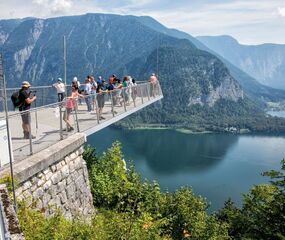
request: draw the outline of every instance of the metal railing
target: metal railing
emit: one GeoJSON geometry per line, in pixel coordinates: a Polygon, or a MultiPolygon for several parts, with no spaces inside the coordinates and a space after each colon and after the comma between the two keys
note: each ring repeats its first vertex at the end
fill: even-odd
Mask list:
{"type": "MultiPolygon", "coordinates": [[[[71,112],[67,105],[69,98],[64,99],[62,102],[58,102],[31,108],[30,110],[19,112],[9,111],[9,118],[10,130],[12,141],[14,159],[19,160],[40,151],[77,132],[85,132],[103,123],[110,123],[111,119],[114,119],[118,116],[125,116],[129,112],[133,112],[163,97],[159,83],[153,87],[148,81],[135,86],[131,86],[119,89],[115,89],[106,93],[96,93],[88,95],[84,95],[74,100],[74,106],[71,112]],[[29,125],[31,129],[28,136],[23,134],[22,125],[22,118],[29,117],[29,125]],[[91,112],[87,111],[87,104],[91,104],[91,112]],[[65,121],[69,118],[71,129],[65,121]]],[[[4,117],[4,113],[0,111],[0,119],[4,117]]],[[[53,88],[53,94],[57,101],[57,96],[53,88]]]]}

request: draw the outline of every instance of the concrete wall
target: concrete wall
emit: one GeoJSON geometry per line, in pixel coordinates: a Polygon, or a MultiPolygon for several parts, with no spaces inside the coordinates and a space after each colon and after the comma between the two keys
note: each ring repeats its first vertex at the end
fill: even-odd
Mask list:
{"type": "Polygon", "coordinates": [[[33,155],[14,165],[14,174],[19,184],[16,193],[17,197],[26,201],[28,205],[34,203],[36,207],[46,214],[46,216],[54,213],[58,207],[61,211],[66,218],[70,219],[76,216],[80,216],[85,219],[89,219],[94,213],[93,201],[90,189],[86,164],[82,156],[83,150],[83,145],[86,139],[85,134],[77,133],[38,153],[33,155]]]}

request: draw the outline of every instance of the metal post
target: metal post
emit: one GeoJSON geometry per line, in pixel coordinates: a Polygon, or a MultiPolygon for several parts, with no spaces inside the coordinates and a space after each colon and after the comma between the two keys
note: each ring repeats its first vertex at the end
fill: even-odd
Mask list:
{"type": "Polygon", "coordinates": [[[66,39],[64,35],[63,37],[63,46],[64,50],[63,48],[64,52],[63,54],[64,66],[64,75],[65,91],[66,95],[67,93],[67,85],[66,87],[67,83],[67,67],[66,60],[67,62],[66,57],[67,54],[66,49],[66,39]]]}
{"type": "Polygon", "coordinates": [[[135,108],[136,106],[136,100],[135,102],[136,99],[135,98],[136,96],[134,92],[132,91],[136,90],[136,86],[132,86],[131,89],[131,96],[133,100],[134,106],[135,108]],[[134,96],[134,97],[133,98],[133,96],[134,96]]]}
{"type": "Polygon", "coordinates": [[[77,132],[80,132],[79,124],[78,120],[78,116],[77,112],[78,108],[77,99],[73,100],[75,101],[75,108],[74,106],[75,113],[75,117],[77,129],[77,132]]]}
{"type": "MultiPolygon", "coordinates": [[[[35,100],[35,113],[36,127],[36,134],[38,130],[38,123],[37,110],[37,100],[35,100]]],[[[31,130],[30,129],[30,131],[31,131],[31,130]]]]}
{"type": "Polygon", "coordinates": [[[30,151],[30,155],[33,155],[32,140],[31,125],[31,115],[30,108],[27,113],[29,114],[29,141],[30,151]]]}
{"type": "Polygon", "coordinates": [[[3,92],[3,103],[5,111],[6,123],[7,132],[8,142],[9,155],[10,167],[11,180],[12,184],[13,199],[13,203],[15,212],[17,212],[17,207],[15,191],[15,187],[13,169],[13,154],[12,150],[11,137],[9,124],[8,107],[7,102],[6,83],[4,72],[3,63],[2,54],[0,54],[0,85],[2,90],[3,92]],[[3,83],[3,86],[1,86],[2,85],[3,83]]]}
{"type": "Polygon", "coordinates": [[[42,96],[41,101],[42,99],[42,106],[44,106],[44,98],[45,88],[43,88],[42,92],[42,96]]]}
{"type": "Polygon", "coordinates": [[[144,103],[142,90],[141,87],[142,86],[144,85],[142,84],[139,86],[141,98],[142,104],[144,103]]]}
{"type": "Polygon", "coordinates": [[[63,121],[62,110],[62,101],[59,105],[59,109],[60,123],[60,140],[63,140],[63,126],[62,119],[63,121]]]}
{"type": "Polygon", "coordinates": [[[113,109],[111,109],[113,117],[115,116],[114,109],[113,98],[112,91],[114,90],[111,90],[110,92],[111,104],[111,108],[113,109]]]}
{"type": "Polygon", "coordinates": [[[127,111],[126,106],[125,96],[125,92],[126,88],[122,88],[122,93],[124,105],[124,107],[125,113],[127,111]]]}
{"type": "Polygon", "coordinates": [[[150,91],[149,87],[150,89],[150,84],[148,82],[146,86],[147,88],[148,101],[149,99],[150,101],[150,91]]]}
{"type": "MultiPolygon", "coordinates": [[[[98,125],[100,121],[99,118],[98,106],[97,101],[97,93],[95,93],[95,103],[96,109],[97,121],[98,125]]],[[[99,94],[100,94],[100,93],[99,92],[99,94]]]]}

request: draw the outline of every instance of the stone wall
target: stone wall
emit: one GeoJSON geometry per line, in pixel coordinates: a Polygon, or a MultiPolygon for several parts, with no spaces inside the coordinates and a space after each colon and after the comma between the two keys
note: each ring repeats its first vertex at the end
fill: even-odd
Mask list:
{"type": "Polygon", "coordinates": [[[60,209],[64,216],[69,219],[76,215],[80,216],[89,217],[93,214],[92,198],[89,186],[88,174],[85,162],[82,157],[83,147],[80,147],[79,149],[65,157],[64,159],[50,166],[23,183],[18,189],[17,187],[16,195],[19,199],[23,199],[27,201],[28,205],[32,204],[34,202],[37,208],[49,215],[54,213],[56,209],[60,209]]]}
{"type": "Polygon", "coordinates": [[[0,184],[0,239],[19,240],[24,240],[24,237],[20,229],[17,216],[14,210],[14,208],[8,194],[8,192],[5,185],[4,184],[0,184]]]}
{"type": "Polygon", "coordinates": [[[71,219],[76,216],[88,220],[94,213],[93,201],[89,186],[88,173],[85,161],[82,156],[83,150],[83,145],[86,139],[85,135],[81,133],[77,133],[38,153],[31,156],[20,162],[14,164],[14,175],[19,184],[16,193],[17,197],[26,201],[28,205],[34,205],[48,216],[54,213],[58,208],[66,218],[71,219]]]}

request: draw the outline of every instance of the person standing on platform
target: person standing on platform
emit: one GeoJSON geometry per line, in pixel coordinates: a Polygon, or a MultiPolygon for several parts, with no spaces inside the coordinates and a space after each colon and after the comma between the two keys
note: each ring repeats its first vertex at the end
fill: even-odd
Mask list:
{"type": "Polygon", "coordinates": [[[90,114],[92,110],[92,95],[91,97],[92,91],[92,87],[89,76],[88,76],[85,81],[85,91],[84,89],[85,101],[87,106],[87,110],[90,114]]]}
{"type": "Polygon", "coordinates": [[[65,96],[65,85],[63,83],[61,78],[58,78],[57,81],[58,82],[52,85],[52,86],[56,88],[58,97],[58,102],[62,102],[65,96]]]}
{"type": "Polygon", "coordinates": [[[157,93],[157,88],[158,80],[155,74],[156,73],[152,73],[149,79],[150,85],[150,95],[151,97],[155,97],[155,96],[157,93]]]}
{"type": "MultiPolygon", "coordinates": [[[[20,101],[19,111],[24,113],[21,113],[22,122],[22,126],[24,137],[24,139],[29,139],[30,137],[31,132],[31,124],[30,107],[32,103],[36,100],[36,95],[32,96],[32,92],[30,90],[30,83],[27,81],[23,81],[22,84],[21,88],[19,92],[19,103],[20,101]]],[[[31,136],[32,138],[36,138],[33,136],[31,136]]]]}

